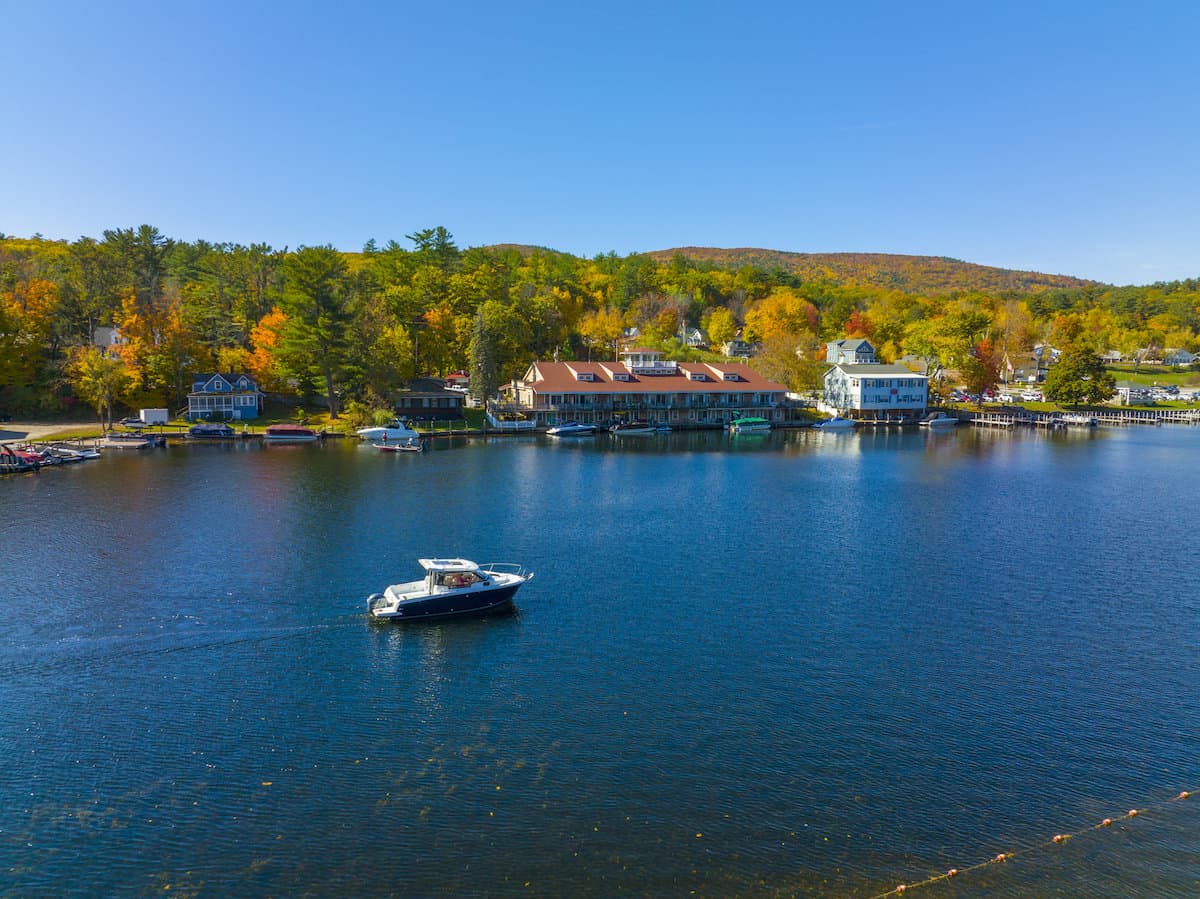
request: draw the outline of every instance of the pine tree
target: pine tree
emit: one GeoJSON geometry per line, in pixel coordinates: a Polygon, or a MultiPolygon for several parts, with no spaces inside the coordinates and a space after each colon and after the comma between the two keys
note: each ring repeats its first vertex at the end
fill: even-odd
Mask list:
{"type": "Polygon", "coordinates": [[[482,309],[475,316],[469,348],[470,364],[470,392],[472,397],[482,405],[486,405],[487,399],[495,393],[498,387],[498,368],[496,363],[495,340],[482,309]]]}

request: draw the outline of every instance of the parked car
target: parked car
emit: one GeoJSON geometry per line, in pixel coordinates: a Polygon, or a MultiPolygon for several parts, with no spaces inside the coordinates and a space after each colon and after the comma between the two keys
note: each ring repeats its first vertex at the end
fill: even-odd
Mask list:
{"type": "Polygon", "coordinates": [[[1029,402],[1041,402],[1045,399],[1042,393],[1034,391],[1027,391],[1022,394],[1022,400],[1029,402]]]}

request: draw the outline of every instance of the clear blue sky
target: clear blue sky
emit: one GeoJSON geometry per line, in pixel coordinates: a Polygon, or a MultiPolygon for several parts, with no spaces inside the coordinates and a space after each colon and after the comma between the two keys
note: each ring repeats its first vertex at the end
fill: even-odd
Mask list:
{"type": "Polygon", "coordinates": [[[34,3],[0,0],[0,232],[68,239],[147,222],[176,238],[292,246],[327,243],[349,250],[436,225],[446,225],[461,246],[506,242],[537,244],[588,256],[691,245],[946,255],[986,264],[1132,283],[1200,276],[1200,3],[978,3],[523,3],[34,3]]]}

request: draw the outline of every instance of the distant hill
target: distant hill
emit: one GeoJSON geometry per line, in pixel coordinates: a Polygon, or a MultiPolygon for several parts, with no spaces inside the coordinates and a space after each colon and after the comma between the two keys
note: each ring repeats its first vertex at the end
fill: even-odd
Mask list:
{"type": "Polygon", "coordinates": [[[1011,270],[969,263],[947,257],[917,256],[875,253],[801,253],[752,248],[727,249],[696,247],[685,247],[643,253],[658,262],[667,262],[677,253],[692,261],[710,263],[721,268],[736,268],[747,265],[768,269],[781,269],[809,281],[843,284],[857,283],[886,287],[909,293],[941,294],[962,290],[1032,292],[1056,289],[1075,289],[1099,283],[1067,276],[1011,270]]]}

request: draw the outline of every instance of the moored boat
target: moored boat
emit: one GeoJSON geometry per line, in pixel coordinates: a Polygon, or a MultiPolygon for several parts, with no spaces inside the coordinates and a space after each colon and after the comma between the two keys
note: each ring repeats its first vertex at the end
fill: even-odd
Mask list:
{"type": "Polygon", "coordinates": [[[643,420],[620,421],[609,428],[609,432],[615,436],[639,436],[652,434],[655,430],[654,426],[643,420]]]}
{"type": "Polygon", "coordinates": [[[141,434],[108,432],[101,441],[100,445],[108,448],[141,450],[150,448],[156,445],[154,439],[141,434]]]}
{"type": "Polygon", "coordinates": [[[585,424],[573,421],[568,421],[554,426],[546,430],[546,435],[556,437],[579,436],[589,436],[594,434],[597,427],[593,424],[585,424]]]}
{"type": "Polygon", "coordinates": [[[188,439],[231,439],[235,437],[235,433],[232,427],[224,423],[200,423],[189,427],[188,434],[188,439]]]}
{"type": "Polygon", "coordinates": [[[953,428],[959,424],[958,418],[950,416],[943,412],[937,412],[931,414],[920,422],[921,426],[937,429],[953,428]]]}
{"type": "Polygon", "coordinates": [[[533,578],[534,574],[519,565],[508,563],[491,563],[483,566],[462,558],[418,559],[419,563],[426,573],[424,579],[389,586],[381,593],[372,594],[367,600],[368,613],[375,619],[418,620],[483,615],[504,611],[511,608],[513,597],[520,587],[533,578]]]}
{"type": "Polygon", "coordinates": [[[373,443],[382,442],[402,441],[421,437],[418,432],[408,427],[397,418],[387,425],[361,428],[356,430],[356,434],[365,441],[373,443]]]}
{"type": "Polygon", "coordinates": [[[267,427],[264,436],[264,440],[271,443],[279,443],[312,442],[317,441],[320,435],[315,430],[298,425],[288,424],[276,424],[267,427]]]}
{"type": "Polygon", "coordinates": [[[858,423],[853,419],[848,419],[835,416],[832,418],[814,423],[813,427],[828,430],[847,430],[855,428],[858,423]]]}
{"type": "Polygon", "coordinates": [[[730,422],[729,427],[730,432],[734,434],[757,433],[768,432],[771,428],[771,422],[767,419],[760,417],[748,416],[750,417],[739,417],[730,422]]]}
{"type": "Polygon", "coordinates": [[[1087,428],[1098,427],[1099,422],[1096,416],[1085,413],[1068,412],[1062,414],[1061,421],[1066,425],[1070,427],[1083,427],[1087,428]]]}

